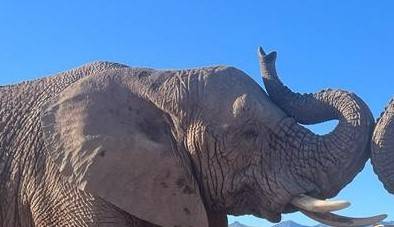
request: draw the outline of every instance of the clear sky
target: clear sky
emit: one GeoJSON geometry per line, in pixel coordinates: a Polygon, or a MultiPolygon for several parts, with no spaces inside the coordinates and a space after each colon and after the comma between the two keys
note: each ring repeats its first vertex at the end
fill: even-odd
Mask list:
{"type": "MultiPolygon", "coordinates": [[[[233,0],[219,1],[211,0],[187,1],[159,0],[89,1],[74,0],[62,1],[15,1],[1,0],[0,5],[0,84],[12,83],[48,75],[96,60],[107,60],[124,63],[133,66],[146,66],[158,68],[182,68],[218,64],[233,65],[243,70],[261,84],[256,55],[256,49],[260,45],[267,50],[278,50],[278,70],[282,80],[294,90],[302,92],[313,92],[327,87],[351,90],[363,98],[369,105],[376,118],[394,94],[394,12],[394,1],[388,1],[335,0],[283,1],[237,1],[233,0]]],[[[387,193],[377,179],[368,163],[365,169],[337,197],[351,201],[353,206],[339,213],[354,216],[363,216],[386,213],[391,216],[387,219],[394,220],[394,196],[387,193]]],[[[264,220],[246,216],[235,218],[230,216],[230,222],[237,220],[255,227],[272,225],[264,220]]],[[[298,213],[283,216],[283,219],[291,219],[304,224],[316,223],[298,213]]],[[[333,123],[313,127],[316,132],[325,132],[333,128],[333,123]]]]}

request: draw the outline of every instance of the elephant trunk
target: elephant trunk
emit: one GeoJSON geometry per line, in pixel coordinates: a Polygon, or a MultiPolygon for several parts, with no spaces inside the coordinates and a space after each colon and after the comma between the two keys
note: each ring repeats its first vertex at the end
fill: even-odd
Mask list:
{"type": "Polygon", "coordinates": [[[299,152],[296,156],[299,160],[294,161],[299,164],[298,169],[304,169],[298,174],[313,182],[318,188],[315,196],[327,198],[335,196],[345,185],[349,183],[364,166],[369,156],[369,143],[374,121],[371,113],[368,107],[359,97],[352,93],[341,90],[325,90],[312,94],[303,94],[295,93],[285,86],[280,80],[277,75],[275,67],[276,53],[274,52],[266,55],[260,47],[259,52],[261,69],[265,86],[268,94],[273,102],[277,105],[290,117],[295,119],[298,123],[305,124],[313,124],[336,119],[340,121],[333,131],[325,135],[319,135],[315,134],[301,125],[296,123],[296,130],[295,135],[301,135],[301,138],[296,138],[299,142],[299,152]],[[311,173],[311,166],[316,170],[311,173]]]}
{"type": "Polygon", "coordinates": [[[373,166],[375,172],[383,183],[387,191],[394,194],[394,168],[393,164],[394,158],[394,99],[392,99],[386,109],[382,114],[378,121],[373,134],[371,147],[372,151],[371,159],[373,166]]]}

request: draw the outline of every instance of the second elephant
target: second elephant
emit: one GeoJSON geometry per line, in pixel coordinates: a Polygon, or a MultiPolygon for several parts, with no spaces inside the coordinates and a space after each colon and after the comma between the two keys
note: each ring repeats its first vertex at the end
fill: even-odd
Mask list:
{"type": "Polygon", "coordinates": [[[386,190],[391,193],[394,194],[394,134],[394,99],[392,99],[387,106],[384,111],[381,115],[377,122],[372,139],[372,152],[371,159],[375,172],[383,183],[386,190]]]}

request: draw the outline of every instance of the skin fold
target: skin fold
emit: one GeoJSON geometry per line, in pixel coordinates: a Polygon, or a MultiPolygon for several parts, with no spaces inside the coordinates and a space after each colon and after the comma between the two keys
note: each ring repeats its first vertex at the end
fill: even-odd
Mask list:
{"type": "Polygon", "coordinates": [[[219,66],[180,70],[160,70],[130,67],[116,63],[96,62],[49,77],[0,88],[0,216],[0,226],[141,226],[216,227],[227,226],[227,215],[242,215],[249,214],[275,222],[280,221],[282,213],[298,211],[290,202],[301,193],[323,199],[334,197],[362,169],[369,156],[369,145],[373,124],[372,114],[364,102],[355,94],[341,90],[326,90],[313,94],[302,95],[291,91],[280,82],[274,67],[276,53],[266,55],[260,52],[262,70],[268,94],[244,72],[233,67],[219,66]],[[313,124],[338,118],[339,124],[331,134],[319,136],[299,124],[313,124]]]}

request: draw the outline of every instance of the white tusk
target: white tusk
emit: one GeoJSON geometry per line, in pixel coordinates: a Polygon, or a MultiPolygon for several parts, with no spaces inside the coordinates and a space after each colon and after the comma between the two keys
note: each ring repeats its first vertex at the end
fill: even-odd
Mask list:
{"type": "Polygon", "coordinates": [[[330,226],[343,227],[360,227],[371,226],[384,220],[387,216],[386,214],[374,216],[373,217],[361,218],[355,218],[342,216],[331,213],[316,213],[303,210],[300,210],[301,212],[312,219],[316,220],[317,221],[330,226]]]}
{"type": "Polygon", "coordinates": [[[324,213],[327,212],[340,210],[346,208],[350,206],[350,202],[341,200],[333,201],[325,200],[321,200],[302,194],[292,199],[291,204],[300,209],[312,212],[324,213]]]}

